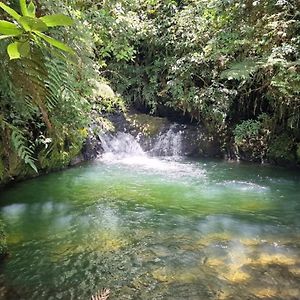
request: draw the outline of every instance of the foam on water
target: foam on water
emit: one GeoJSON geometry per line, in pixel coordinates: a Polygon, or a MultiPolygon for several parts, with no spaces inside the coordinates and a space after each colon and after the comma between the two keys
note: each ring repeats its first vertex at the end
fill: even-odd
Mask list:
{"type": "Polygon", "coordinates": [[[269,188],[251,182],[235,180],[231,180],[229,181],[225,181],[217,184],[230,188],[232,190],[236,190],[242,192],[249,192],[249,191],[257,193],[261,193],[269,191],[269,188]]]}

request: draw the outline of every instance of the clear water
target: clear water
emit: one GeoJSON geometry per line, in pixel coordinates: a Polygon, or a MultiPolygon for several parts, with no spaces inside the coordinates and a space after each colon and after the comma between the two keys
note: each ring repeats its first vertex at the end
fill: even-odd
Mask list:
{"type": "Polygon", "coordinates": [[[112,291],[110,299],[282,299],[300,299],[300,172],[271,167],[211,161],[191,161],[178,158],[165,159],[150,158],[142,155],[133,157],[129,156],[113,157],[108,155],[99,161],[18,184],[0,194],[1,216],[7,225],[9,247],[11,255],[1,266],[0,299],[90,299],[91,295],[102,288],[108,288],[112,291]]]}

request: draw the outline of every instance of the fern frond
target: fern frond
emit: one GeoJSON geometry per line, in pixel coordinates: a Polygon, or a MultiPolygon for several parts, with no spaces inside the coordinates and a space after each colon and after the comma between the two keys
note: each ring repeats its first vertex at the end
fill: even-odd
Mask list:
{"type": "Polygon", "coordinates": [[[225,70],[220,74],[220,78],[222,79],[226,79],[230,80],[234,79],[239,80],[245,80],[249,79],[252,74],[257,71],[260,65],[259,61],[246,59],[244,61],[232,64],[229,69],[225,70]]]}
{"type": "Polygon", "coordinates": [[[27,164],[37,173],[38,173],[37,167],[35,165],[33,156],[34,152],[34,151],[27,146],[27,140],[22,131],[18,129],[14,126],[9,126],[12,130],[11,137],[12,144],[16,151],[19,157],[27,164]]]}
{"type": "Polygon", "coordinates": [[[38,173],[37,167],[36,166],[34,162],[33,153],[34,155],[34,150],[31,148],[27,146],[27,139],[22,131],[15,126],[7,122],[2,120],[2,123],[6,126],[11,130],[11,141],[12,145],[16,152],[19,157],[27,164],[37,173],[38,173]]]}

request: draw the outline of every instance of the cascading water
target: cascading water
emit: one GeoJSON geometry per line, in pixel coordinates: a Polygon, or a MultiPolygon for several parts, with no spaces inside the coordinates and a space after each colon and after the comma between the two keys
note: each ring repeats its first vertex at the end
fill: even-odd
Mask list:
{"type": "Polygon", "coordinates": [[[106,155],[107,153],[124,156],[128,155],[143,156],[145,155],[145,153],[140,145],[136,139],[130,134],[122,132],[118,132],[116,135],[106,134],[101,135],[100,138],[104,152],[106,155]]]}
{"type": "Polygon", "coordinates": [[[185,163],[181,164],[182,146],[182,139],[183,133],[178,124],[172,124],[168,130],[160,134],[154,141],[153,145],[149,151],[145,151],[143,150],[138,137],[136,138],[129,133],[121,132],[114,134],[103,134],[99,137],[103,148],[103,153],[99,158],[100,161],[108,164],[119,164],[137,167],[140,169],[153,170],[167,174],[172,177],[183,176],[198,176],[203,177],[204,173],[203,170],[195,169],[190,165],[185,163]]]}
{"type": "Polygon", "coordinates": [[[104,134],[99,137],[102,145],[103,151],[104,151],[100,158],[103,162],[112,163],[119,163],[126,164],[130,165],[140,163],[147,159],[147,154],[143,150],[141,146],[135,138],[131,134],[122,132],[117,132],[119,133],[113,135],[111,134],[104,134]]]}
{"type": "Polygon", "coordinates": [[[173,124],[169,129],[168,131],[159,135],[158,139],[153,148],[150,153],[156,156],[181,156],[182,154],[182,131],[177,128],[178,124],[173,124]]]}
{"type": "Polygon", "coordinates": [[[152,156],[163,156],[178,157],[182,155],[182,131],[178,130],[177,124],[173,124],[168,131],[160,134],[154,143],[153,147],[146,153],[142,148],[137,138],[136,138],[129,133],[121,132],[114,134],[103,134],[99,137],[104,151],[104,156],[115,156],[123,158],[127,156],[144,157],[149,154],[152,156]]]}

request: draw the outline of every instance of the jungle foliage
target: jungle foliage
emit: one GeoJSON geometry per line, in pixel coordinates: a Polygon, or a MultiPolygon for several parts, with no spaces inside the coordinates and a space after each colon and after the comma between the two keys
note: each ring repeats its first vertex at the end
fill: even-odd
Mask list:
{"type": "Polygon", "coordinates": [[[87,22],[92,30],[96,48],[95,55],[104,75],[111,81],[114,88],[136,107],[158,115],[167,109],[181,112],[208,129],[211,135],[220,141],[222,146],[229,156],[241,156],[247,159],[262,161],[266,159],[278,162],[300,162],[300,126],[300,2],[296,0],[213,0],[209,1],[191,0],[165,0],[129,1],[96,1],[79,1],[87,22]]]}
{"type": "Polygon", "coordinates": [[[3,29],[0,47],[1,62],[0,67],[1,76],[0,89],[0,183],[16,178],[31,176],[41,171],[46,172],[50,170],[62,168],[70,163],[71,159],[79,153],[87,133],[86,129],[89,119],[90,104],[88,100],[92,92],[92,85],[89,80],[98,76],[94,70],[92,57],[93,53],[89,35],[83,31],[84,25],[77,20],[75,14],[69,7],[65,6],[58,8],[49,1],[43,1],[43,5],[20,1],[7,1],[1,5],[0,19],[11,27],[11,33],[4,35],[3,29]],[[74,26],[56,28],[56,26],[72,25],[74,21],[74,26]],[[31,8],[31,16],[26,15],[31,8]]]}

